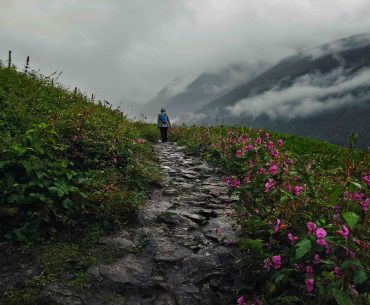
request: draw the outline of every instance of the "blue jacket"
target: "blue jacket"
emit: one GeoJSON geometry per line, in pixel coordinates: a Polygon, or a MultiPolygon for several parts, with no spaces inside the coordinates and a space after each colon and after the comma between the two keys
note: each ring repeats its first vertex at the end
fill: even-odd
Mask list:
{"type": "Polygon", "coordinates": [[[164,112],[159,114],[158,115],[158,127],[170,127],[170,121],[168,116],[166,112],[164,112]],[[161,119],[161,115],[164,114],[168,117],[167,118],[166,123],[163,123],[161,119]]]}

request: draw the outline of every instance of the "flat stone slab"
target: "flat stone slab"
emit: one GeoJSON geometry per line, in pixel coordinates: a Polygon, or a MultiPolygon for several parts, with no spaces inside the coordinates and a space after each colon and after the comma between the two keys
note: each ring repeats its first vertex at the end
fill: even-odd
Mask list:
{"type": "Polygon", "coordinates": [[[128,255],[114,263],[113,265],[102,265],[97,267],[97,270],[90,270],[88,271],[94,275],[98,271],[100,276],[103,278],[107,278],[111,282],[125,285],[134,286],[140,287],[144,285],[146,281],[150,278],[153,266],[152,261],[150,257],[139,257],[132,254],[128,254],[128,255]]]}

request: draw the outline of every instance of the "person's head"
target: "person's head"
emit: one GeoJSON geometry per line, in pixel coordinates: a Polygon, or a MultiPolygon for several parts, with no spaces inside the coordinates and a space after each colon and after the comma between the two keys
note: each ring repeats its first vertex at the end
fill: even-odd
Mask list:
{"type": "Polygon", "coordinates": [[[163,108],[161,108],[161,113],[165,112],[167,111],[163,108]]]}

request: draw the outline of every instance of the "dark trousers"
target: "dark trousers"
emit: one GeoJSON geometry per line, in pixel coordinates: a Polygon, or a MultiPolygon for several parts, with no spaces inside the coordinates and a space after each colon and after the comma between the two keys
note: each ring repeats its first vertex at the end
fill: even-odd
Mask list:
{"type": "Polygon", "coordinates": [[[160,127],[160,130],[162,143],[167,142],[168,138],[167,135],[168,127],[160,127]]]}

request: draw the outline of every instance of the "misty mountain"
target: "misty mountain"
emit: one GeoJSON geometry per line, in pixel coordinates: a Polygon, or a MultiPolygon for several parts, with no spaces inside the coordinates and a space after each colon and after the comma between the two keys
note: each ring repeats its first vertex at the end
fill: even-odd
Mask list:
{"type": "Polygon", "coordinates": [[[361,34],[332,42],[319,47],[303,51],[293,56],[284,59],[263,73],[253,79],[233,88],[198,110],[202,113],[202,119],[197,121],[204,123],[215,123],[215,117],[221,118],[222,122],[232,124],[241,123],[249,126],[270,128],[275,130],[311,136],[340,144],[345,144],[345,134],[350,131],[360,134],[359,145],[366,148],[370,143],[370,34],[361,34]]]}
{"type": "Polygon", "coordinates": [[[256,71],[261,71],[263,65],[258,65],[252,68],[241,65],[232,65],[215,72],[206,72],[201,74],[193,80],[185,80],[180,78],[176,78],[160,90],[156,96],[148,101],[142,108],[142,112],[147,113],[158,113],[161,107],[165,107],[175,117],[181,116],[182,119],[192,119],[194,114],[197,110],[225,93],[232,88],[238,85],[247,78],[251,78],[257,75],[256,71]]]}

